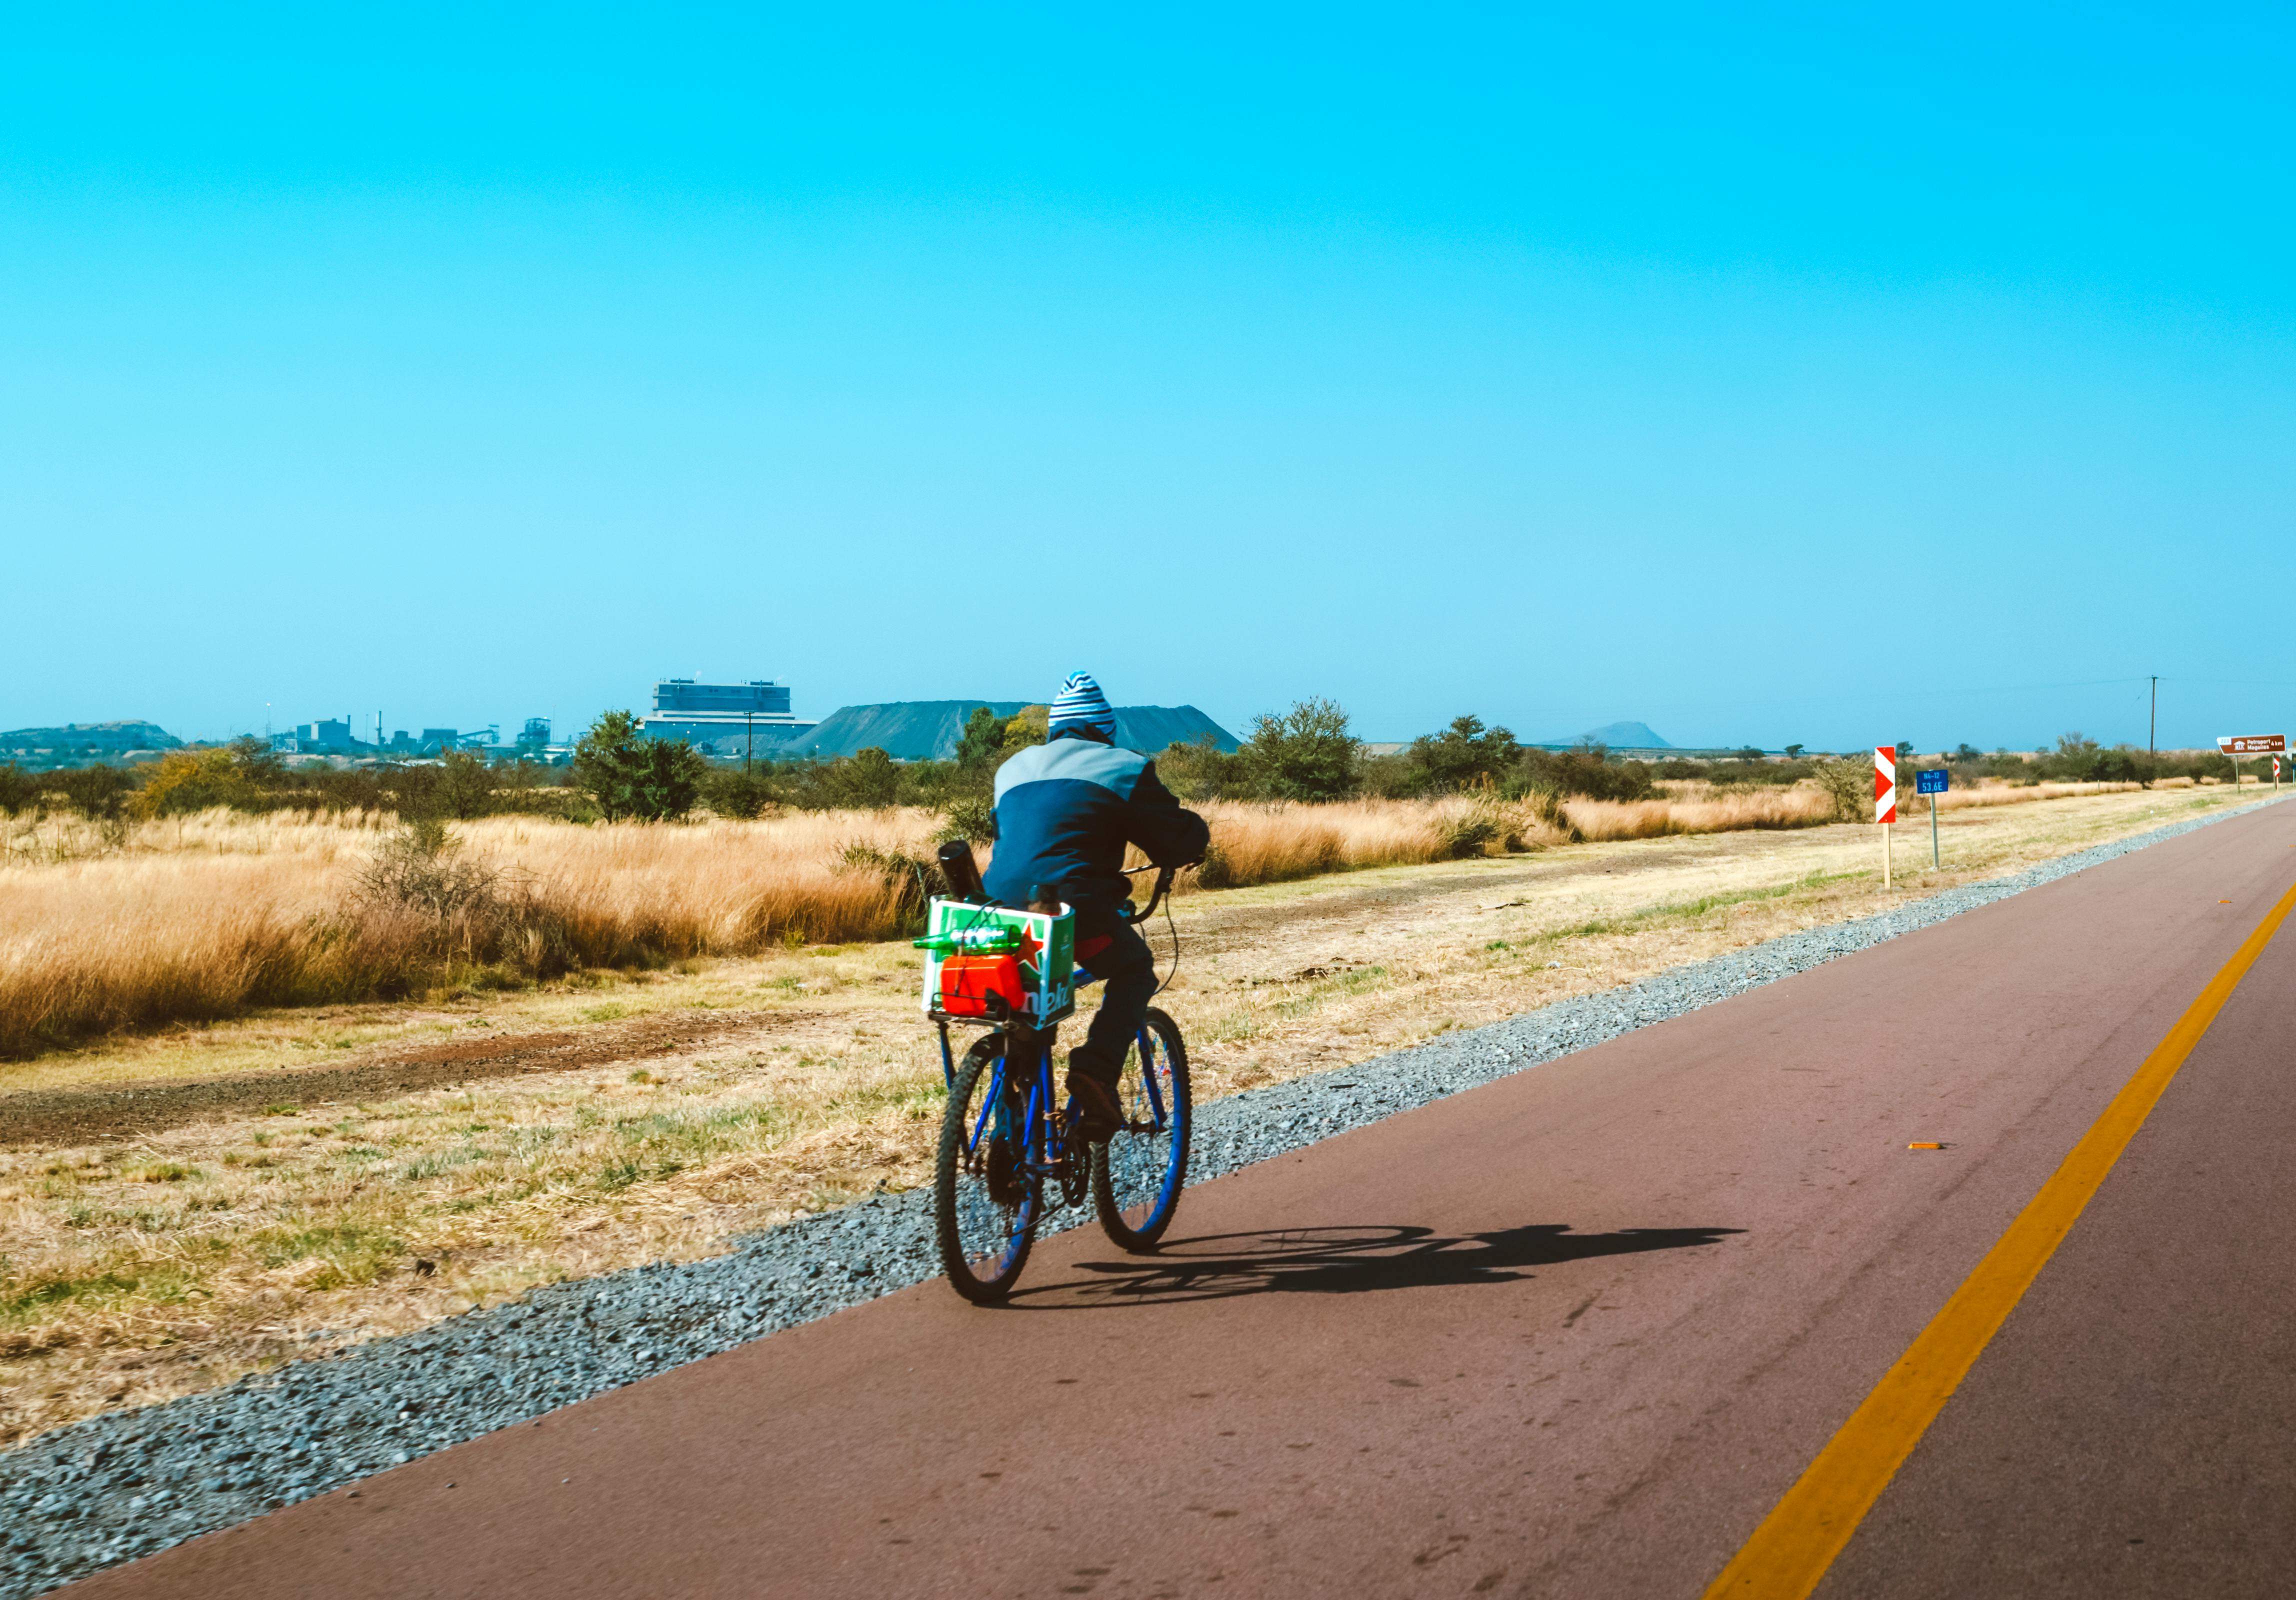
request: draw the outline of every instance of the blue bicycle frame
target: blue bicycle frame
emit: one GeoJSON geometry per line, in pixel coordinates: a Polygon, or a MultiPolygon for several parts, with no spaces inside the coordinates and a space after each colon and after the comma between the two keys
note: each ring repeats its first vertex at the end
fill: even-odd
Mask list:
{"type": "MultiPolygon", "coordinates": [[[[1047,1148],[1048,1109],[1053,1097],[1050,1063],[1056,1027],[1041,1031],[1008,1026],[1004,1031],[1006,1042],[974,1126],[967,1136],[966,1155],[977,1155],[980,1141],[1009,1110],[1006,1095],[1008,1075],[1013,1069],[1014,1045],[1025,1033],[1033,1046],[1033,1075],[1023,1112],[1027,1135],[1021,1155],[1021,1175],[1040,1183],[1058,1177],[1061,1153],[1047,1148]]],[[[1143,1077],[1152,1117],[1150,1126],[1132,1131],[1162,1133],[1168,1129],[1169,1117],[1155,1072],[1144,1071],[1143,1077]]],[[[947,1023],[939,1026],[946,1082],[953,1084],[955,1073],[947,1023]]],[[[1154,1045],[1144,1025],[1136,1038],[1143,1063],[1153,1059],[1154,1045]]],[[[1100,980],[1079,965],[1074,978],[1079,989],[1100,980]]],[[[1072,1101],[1066,1110],[1073,1113],[1072,1101]]]]}

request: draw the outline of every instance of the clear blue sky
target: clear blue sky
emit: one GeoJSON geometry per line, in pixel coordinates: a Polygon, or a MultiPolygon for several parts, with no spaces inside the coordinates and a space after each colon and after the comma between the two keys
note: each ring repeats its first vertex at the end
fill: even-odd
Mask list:
{"type": "Polygon", "coordinates": [[[2296,662],[2265,630],[2296,577],[2296,56],[2286,11],[1613,9],[1058,8],[701,11],[46,7],[12,19],[0,111],[0,727],[139,716],[201,736],[338,714],[459,726],[640,705],[655,676],[778,677],[811,716],[849,702],[964,694],[1044,699],[1071,666],[1093,669],[1119,702],[1194,702],[1232,726],[1302,694],[1338,698],[1367,737],[1403,738],[1469,710],[1535,737],[1638,717],[1677,743],[2031,744],[2068,728],[2143,742],[2145,674],[2162,673],[2162,743],[2288,725],[2296,662]]]}

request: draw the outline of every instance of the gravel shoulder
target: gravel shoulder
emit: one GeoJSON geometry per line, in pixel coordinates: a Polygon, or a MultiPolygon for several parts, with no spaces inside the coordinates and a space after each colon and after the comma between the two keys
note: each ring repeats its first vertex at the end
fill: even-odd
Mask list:
{"type": "MultiPolygon", "coordinates": [[[[0,1600],[13,1599],[352,1481],[398,1463],[924,1280],[934,1273],[926,1194],[916,1191],[875,1198],[743,1237],[731,1251],[698,1260],[663,1262],[537,1289],[516,1301],[160,1407],[108,1415],[46,1433],[0,1459],[0,1600]]],[[[1963,885],[1865,917],[1794,932],[1372,1059],[1235,1094],[1201,1106],[1193,1177],[1199,1183],[1729,997],[2250,809],[2243,805],[2103,844],[1997,879],[1963,885]]],[[[1053,1215],[1054,1229],[1087,1220],[1073,1208],[1053,1215]]]]}

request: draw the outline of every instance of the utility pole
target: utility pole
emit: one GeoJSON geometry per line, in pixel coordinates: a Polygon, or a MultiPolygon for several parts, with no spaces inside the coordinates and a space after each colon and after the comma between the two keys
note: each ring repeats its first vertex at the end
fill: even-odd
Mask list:
{"type": "Polygon", "coordinates": [[[2152,708],[2148,726],[2148,756],[2155,755],[2156,751],[2157,732],[2157,694],[2158,675],[2153,675],[2151,678],[2152,708]]]}
{"type": "Polygon", "coordinates": [[[744,775],[750,775],[754,750],[754,711],[745,712],[745,733],[746,738],[744,763],[744,775]]]}

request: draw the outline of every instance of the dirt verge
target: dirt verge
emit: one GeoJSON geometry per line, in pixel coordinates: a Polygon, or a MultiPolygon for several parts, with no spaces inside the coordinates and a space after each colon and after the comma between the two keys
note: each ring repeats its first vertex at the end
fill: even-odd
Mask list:
{"type": "Polygon", "coordinates": [[[276,1105],[301,1108],[330,1103],[353,1103],[477,1080],[650,1059],[686,1052],[712,1042],[811,1017],[813,1013],[776,1010],[710,1010],[649,1014],[615,1024],[473,1038],[413,1049],[394,1048],[324,1066],[294,1066],[207,1078],[23,1091],[0,1095],[0,1144],[77,1145],[147,1134],[223,1114],[276,1105]]]}

